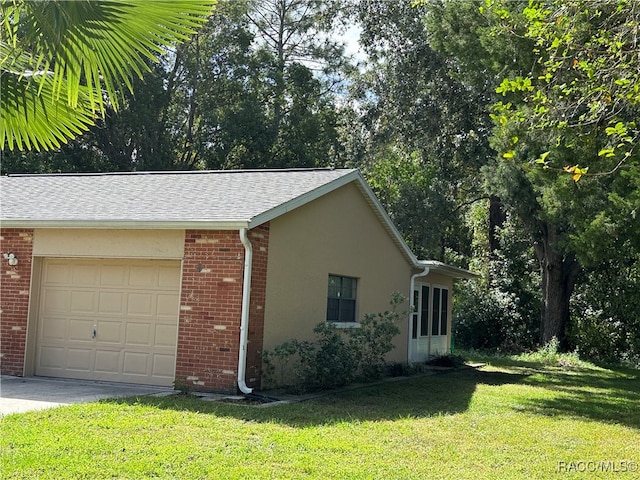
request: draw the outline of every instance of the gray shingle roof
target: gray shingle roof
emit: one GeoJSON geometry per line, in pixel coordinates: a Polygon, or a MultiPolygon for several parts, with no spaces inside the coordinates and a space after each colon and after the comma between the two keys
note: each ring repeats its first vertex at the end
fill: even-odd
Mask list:
{"type": "Polygon", "coordinates": [[[431,271],[458,278],[475,278],[477,274],[435,261],[419,261],[410,250],[375,196],[356,169],[293,169],[289,170],[248,170],[82,174],[34,175],[15,175],[0,177],[0,226],[7,228],[173,228],[230,229],[255,227],[351,182],[355,182],[387,231],[410,263],[417,268],[429,267],[431,271]]]}
{"type": "Polygon", "coordinates": [[[6,226],[95,226],[115,227],[138,224],[156,228],[168,225],[210,228],[220,228],[257,225],[361,177],[355,169],[300,169],[296,170],[245,170],[116,174],[78,174],[7,176],[0,178],[0,220],[6,226]]]}

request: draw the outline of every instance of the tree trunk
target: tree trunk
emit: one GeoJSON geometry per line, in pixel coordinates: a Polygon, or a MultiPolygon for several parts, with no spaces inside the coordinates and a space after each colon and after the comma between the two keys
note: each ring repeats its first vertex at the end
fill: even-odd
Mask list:
{"type": "Polygon", "coordinates": [[[563,254],[558,251],[557,240],[559,234],[553,226],[545,225],[543,239],[534,246],[541,267],[542,289],[542,304],[540,337],[541,345],[547,345],[554,337],[559,341],[559,345],[562,350],[568,350],[568,345],[566,332],[570,317],[570,301],[581,267],[573,254],[563,254]]]}
{"type": "Polygon", "coordinates": [[[493,253],[500,249],[500,240],[498,237],[498,229],[501,228],[506,220],[506,216],[502,207],[502,203],[499,197],[491,195],[489,199],[489,249],[491,253],[493,253]]]}

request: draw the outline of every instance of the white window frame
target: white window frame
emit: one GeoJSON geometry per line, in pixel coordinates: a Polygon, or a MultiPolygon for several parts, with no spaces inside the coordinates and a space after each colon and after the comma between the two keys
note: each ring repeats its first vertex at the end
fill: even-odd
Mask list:
{"type": "Polygon", "coordinates": [[[327,279],[327,308],[325,316],[325,320],[338,328],[360,328],[360,324],[358,321],[358,290],[359,278],[350,276],[330,273],[327,279]],[[353,320],[349,321],[340,321],[340,312],[341,288],[338,293],[338,297],[330,297],[330,283],[331,277],[334,277],[342,279],[348,279],[353,281],[353,297],[346,300],[353,300],[353,320]],[[328,318],[329,314],[329,301],[332,299],[337,299],[339,303],[338,306],[338,320],[333,320],[328,318]]]}

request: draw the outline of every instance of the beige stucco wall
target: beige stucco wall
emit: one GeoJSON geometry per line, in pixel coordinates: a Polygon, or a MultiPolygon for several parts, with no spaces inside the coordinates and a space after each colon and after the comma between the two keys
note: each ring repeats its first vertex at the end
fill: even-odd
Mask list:
{"type": "Polygon", "coordinates": [[[182,259],[184,251],[185,230],[139,230],[89,229],[35,229],[34,234],[33,256],[62,257],[90,257],[115,258],[182,259]]]}
{"type": "MultiPolygon", "coordinates": [[[[348,184],[316,200],[271,221],[265,313],[264,348],[268,350],[285,341],[295,338],[301,340],[313,338],[313,327],[326,319],[328,275],[333,274],[357,278],[357,319],[366,314],[388,310],[392,292],[398,291],[408,298],[412,268],[355,184],[348,184]]],[[[403,316],[400,325],[402,333],[396,337],[396,347],[388,359],[394,361],[407,361],[407,316],[403,316]]],[[[399,311],[409,310],[407,302],[399,311]]]]}

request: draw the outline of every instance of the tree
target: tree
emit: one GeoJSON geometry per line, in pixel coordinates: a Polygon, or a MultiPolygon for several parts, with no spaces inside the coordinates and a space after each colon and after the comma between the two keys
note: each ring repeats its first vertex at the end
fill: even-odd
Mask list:
{"type": "MultiPolygon", "coordinates": [[[[301,1],[255,2],[230,1],[221,3],[211,21],[189,42],[182,45],[176,55],[169,84],[172,94],[171,112],[173,144],[181,145],[178,155],[189,159],[184,163],[199,168],[263,168],[308,167],[328,165],[337,157],[340,149],[336,131],[338,115],[329,77],[314,70],[314,66],[325,63],[326,50],[313,47],[312,33],[325,34],[331,23],[325,16],[326,2],[301,1]],[[282,39],[274,44],[265,35],[282,30],[282,39]],[[272,11],[282,13],[283,17],[267,14],[272,11]]],[[[339,47],[331,51],[331,64],[336,66],[345,63],[339,47]]]]}
{"type": "Polygon", "coordinates": [[[369,151],[362,158],[360,165],[412,248],[418,255],[464,264],[468,255],[469,235],[463,220],[466,209],[474,200],[485,196],[481,189],[481,178],[476,172],[490,154],[487,138],[491,122],[480,115],[485,102],[482,91],[469,88],[451,76],[446,56],[435,51],[428,42],[423,21],[408,2],[380,1],[357,2],[355,11],[362,30],[361,41],[369,57],[369,68],[353,83],[366,132],[369,151]]]}
{"type": "MultiPolygon", "coordinates": [[[[578,284],[589,273],[586,267],[606,263],[610,253],[597,247],[597,240],[608,234],[611,244],[632,246],[639,231],[628,220],[638,208],[638,172],[634,164],[634,119],[638,114],[634,88],[608,70],[596,73],[595,66],[619,64],[625,80],[638,71],[638,60],[628,31],[637,31],[636,6],[629,3],[581,2],[521,3],[494,1],[482,5],[457,2],[426,3],[428,28],[433,44],[454,58],[460,78],[477,88],[495,89],[494,106],[491,116],[494,122],[492,145],[497,153],[493,163],[483,169],[489,192],[499,196],[510,213],[517,216],[533,241],[541,272],[542,311],[541,318],[541,340],[544,344],[556,336],[567,349],[569,345],[571,299],[578,284]],[[577,160],[601,158],[599,175],[588,174],[577,160]],[[564,166],[571,176],[559,175],[564,166]],[[626,223],[620,216],[621,211],[627,214],[626,223]]],[[[628,258],[638,258],[632,249],[628,258]]]]}
{"type": "Polygon", "coordinates": [[[149,69],[147,61],[163,54],[165,48],[185,39],[207,20],[215,1],[131,2],[120,0],[62,2],[13,0],[1,4],[0,74],[3,78],[0,87],[0,149],[53,149],[87,130],[97,115],[104,116],[108,107],[117,110],[122,100],[120,86],[124,85],[132,91],[132,76],[140,76],[149,69]]]}
{"type": "MultiPolygon", "coordinates": [[[[159,63],[148,62],[150,70],[142,79],[132,78],[135,95],[124,85],[118,91],[120,102],[117,112],[110,103],[105,105],[105,115],[81,137],[52,153],[7,153],[2,171],[70,171],[250,168],[321,166],[340,161],[341,149],[337,128],[339,116],[334,93],[324,77],[302,63],[287,63],[284,77],[285,101],[277,132],[273,122],[273,106],[274,89],[273,74],[274,54],[256,39],[256,30],[247,22],[248,2],[226,1],[218,4],[215,12],[196,34],[161,57],[159,63]]],[[[313,61],[313,52],[308,51],[306,62],[313,61]]]]}
{"type": "MultiPolygon", "coordinates": [[[[528,116],[523,120],[528,128],[555,131],[558,141],[571,147],[571,142],[594,142],[598,148],[594,155],[581,160],[589,165],[565,165],[563,170],[571,173],[577,182],[583,175],[607,175],[638,161],[640,157],[637,147],[640,137],[640,128],[637,123],[640,106],[640,64],[637,53],[637,36],[640,25],[640,5],[636,2],[619,1],[609,2],[594,0],[570,0],[572,1],[530,2],[519,17],[510,15],[497,2],[490,11],[499,17],[495,27],[496,33],[513,28],[514,22],[522,22],[523,35],[535,43],[533,51],[536,57],[536,65],[529,71],[515,77],[505,78],[497,89],[498,93],[516,92],[522,103],[502,108],[508,113],[514,113],[524,101],[531,106],[528,116]]],[[[537,162],[547,168],[558,168],[545,151],[537,162]]]]}
{"type": "Polygon", "coordinates": [[[249,0],[246,17],[255,33],[258,46],[270,56],[270,79],[273,84],[270,95],[271,119],[275,137],[279,137],[279,132],[287,107],[287,79],[289,67],[295,65],[302,65],[321,74],[329,90],[340,80],[334,76],[344,68],[344,46],[330,35],[340,11],[340,0],[249,0]]]}

